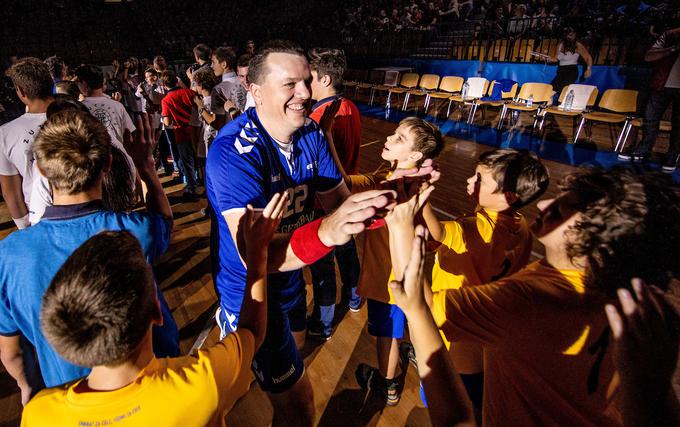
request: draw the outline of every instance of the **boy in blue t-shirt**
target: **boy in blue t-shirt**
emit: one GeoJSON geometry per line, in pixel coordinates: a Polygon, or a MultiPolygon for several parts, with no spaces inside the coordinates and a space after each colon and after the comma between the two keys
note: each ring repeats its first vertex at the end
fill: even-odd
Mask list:
{"type": "MultiPolygon", "coordinates": [[[[26,403],[32,394],[38,391],[28,381],[27,370],[21,358],[20,335],[26,337],[35,347],[45,385],[49,388],[87,375],[89,368],[76,366],[62,359],[47,342],[40,328],[39,318],[42,296],[56,272],[72,252],[90,237],[104,230],[128,230],[139,240],[147,261],[152,262],[163,254],[168,247],[172,222],[172,210],[156,174],[152,151],[153,145],[140,138],[132,146],[131,153],[140,176],[148,188],[146,203],[148,211],[128,213],[105,211],[101,201],[102,176],[110,169],[110,138],[105,128],[91,114],[80,111],[63,111],[51,117],[36,137],[34,151],[38,169],[48,180],[53,190],[54,206],[48,207],[42,220],[39,224],[11,234],[0,243],[0,350],[5,368],[15,379],[22,392],[22,402],[26,403]]],[[[164,315],[163,326],[154,328],[154,349],[157,356],[176,356],[178,352],[178,335],[176,326],[160,291],[158,295],[164,315]]]]}

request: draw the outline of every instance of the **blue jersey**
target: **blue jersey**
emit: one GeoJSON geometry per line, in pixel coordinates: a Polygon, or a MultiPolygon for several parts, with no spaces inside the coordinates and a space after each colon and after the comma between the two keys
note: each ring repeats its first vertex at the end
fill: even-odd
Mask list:
{"type": "MultiPolygon", "coordinates": [[[[236,327],[245,289],[246,269],[242,263],[223,215],[235,210],[243,210],[249,203],[256,209],[263,209],[274,193],[288,191],[288,203],[279,229],[280,233],[289,233],[301,226],[314,220],[314,206],[317,193],[333,190],[342,183],[342,177],[328,149],[328,144],[318,125],[309,119],[293,136],[290,161],[259,122],[255,108],[251,108],[221,129],[210,148],[207,160],[206,185],[209,200],[217,216],[219,236],[219,267],[216,272],[216,286],[220,297],[222,310],[226,311],[229,324],[232,329],[236,327]]],[[[302,272],[298,271],[269,275],[269,301],[282,305],[284,309],[295,302],[304,291],[302,272]]]]}

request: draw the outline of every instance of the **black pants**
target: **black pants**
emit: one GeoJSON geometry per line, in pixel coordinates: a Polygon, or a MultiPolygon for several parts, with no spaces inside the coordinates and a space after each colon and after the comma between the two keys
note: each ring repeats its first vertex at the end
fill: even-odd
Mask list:
{"type": "Polygon", "coordinates": [[[655,143],[658,135],[660,120],[670,103],[672,106],[671,124],[672,126],[669,142],[669,149],[666,155],[666,162],[670,163],[674,163],[680,154],[680,88],[664,88],[660,90],[652,92],[646,106],[643,125],[644,137],[637,151],[643,154],[649,154],[655,143]]]}
{"type": "Polygon", "coordinates": [[[562,89],[567,86],[576,82],[578,78],[579,74],[578,65],[567,65],[565,66],[558,66],[557,73],[551,84],[558,98],[561,93],[562,89]]]}

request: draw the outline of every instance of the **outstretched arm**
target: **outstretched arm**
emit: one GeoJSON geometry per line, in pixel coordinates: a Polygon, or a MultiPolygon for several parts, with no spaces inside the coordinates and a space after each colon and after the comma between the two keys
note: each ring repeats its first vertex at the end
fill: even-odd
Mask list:
{"type": "MultiPolygon", "coordinates": [[[[422,226],[418,226],[411,244],[397,249],[398,253],[392,253],[392,263],[403,257],[408,259],[403,278],[390,283],[396,304],[404,311],[407,318],[412,342],[417,355],[418,373],[421,379],[427,400],[430,419],[433,426],[475,426],[475,421],[472,406],[464,387],[447,351],[428,306],[423,296],[423,260],[425,249],[426,231],[422,226]]],[[[394,231],[391,227],[390,234],[394,231]]]]}

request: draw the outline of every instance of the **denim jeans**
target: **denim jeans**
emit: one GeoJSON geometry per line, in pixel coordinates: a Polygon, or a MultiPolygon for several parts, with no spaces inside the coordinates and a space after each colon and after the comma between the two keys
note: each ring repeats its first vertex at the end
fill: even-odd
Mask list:
{"type": "Polygon", "coordinates": [[[191,143],[189,142],[176,143],[178,156],[179,157],[178,164],[181,173],[185,179],[186,183],[185,191],[192,193],[195,193],[197,188],[197,184],[195,172],[195,153],[191,143]]]}
{"type": "Polygon", "coordinates": [[[336,296],[336,288],[335,259],[337,259],[343,286],[343,300],[348,299],[351,307],[358,307],[361,301],[360,297],[356,293],[356,289],[360,270],[359,261],[354,240],[352,238],[347,244],[337,247],[326,256],[310,266],[313,284],[313,294],[314,306],[311,319],[322,323],[326,332],[330,333],[334,316],[336,296]]]}
{"type": "Polygon", "coordinates": [[[680,88],[664,88],[660,90],[652,92],[649,99],[645,111],[643,127],[644,133],[644,137],[637,151],[643,154],[648,154],[655,144],[658,134],[660,121],[669,104],[672,104],[672,109],[671,122],[672,128],[669,141],[669,149],[666,155],[666,162],[672,162],[677,161],[678,155],[680,155],[680,88]]]}

